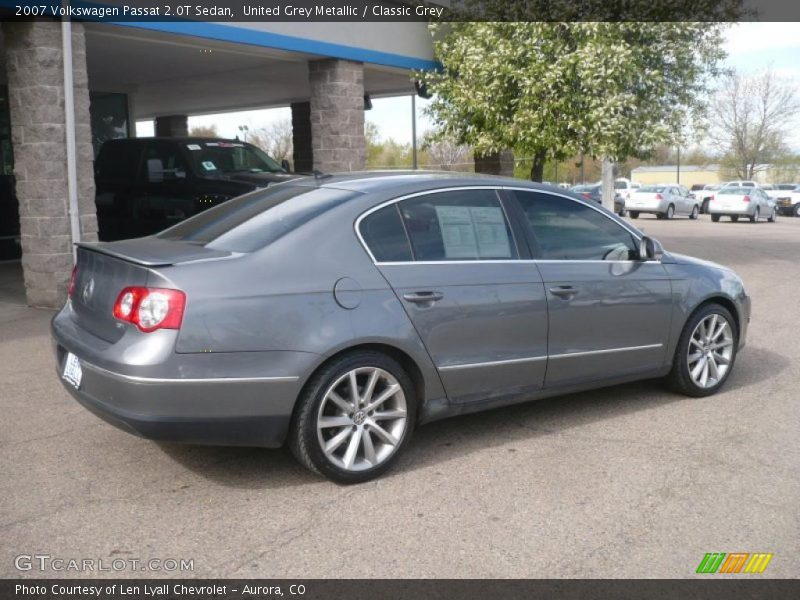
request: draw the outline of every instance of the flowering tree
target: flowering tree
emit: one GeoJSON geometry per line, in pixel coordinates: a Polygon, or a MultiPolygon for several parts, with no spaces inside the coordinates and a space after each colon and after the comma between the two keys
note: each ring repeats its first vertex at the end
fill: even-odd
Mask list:
{"type": "MultiPolygon", "coordinates": [[[[708,83],[718,74],[718,62],[723,58],[722,43],[723,24],[684,22],[461,22],[431,25],[435,37],[434,48],[442,70],[416,74],[434,95],[428,110],[442,135],[473,147],[477,154],[490,154],[509,148],[533,159],[531,179],[541,181],[545,160],[560,160],[582,152],[591,157],[604,157],[607,163],[645,154],[658,144],[675,142],[688,122],[705,114],[708,83]]],[[[613,178],[610,174],[608,202],[613,203],[613,178]]]]}

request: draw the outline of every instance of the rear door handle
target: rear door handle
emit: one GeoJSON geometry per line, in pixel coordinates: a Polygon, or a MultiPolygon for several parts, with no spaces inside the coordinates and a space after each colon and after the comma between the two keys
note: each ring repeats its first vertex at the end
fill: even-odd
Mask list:
{"type": "Polygon", "coordinates": [[[557,286],[549,288],[550,293],[558,297],[569,300],[578,294],[578,290],[572,286],[557,286]]]}
{"type": "Polygon", "coordinates": [[[419,291],[417,292],[407,293],[403,295],[404,299],[409,302],[422,304],[435,302],[442,299],[444,296],[441,292],[433,291],[419,291]]]}

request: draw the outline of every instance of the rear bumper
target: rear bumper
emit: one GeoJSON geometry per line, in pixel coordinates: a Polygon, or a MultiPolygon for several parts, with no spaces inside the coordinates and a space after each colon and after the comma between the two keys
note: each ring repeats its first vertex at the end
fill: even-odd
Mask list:
{"type": "Polygon", "coordinates": [[[666,213],[669,205],[668,201],[646,202],[637,203],[634,201],[627,201],[625,207],[628,212],[635,212],[649,214],[655,214],[666,213]]]}
{"type": "Polygon", "coordinates": [[[708,213],[712,215],[729,216],[752,216],[755,211],[755,206],[740,209],[736,208],[719,208],[709,204],[708,213]]]}
{"type": "Polygon", "coordinates": [[[313,363],[316,356],[308,353],[282,352],[171,355],[168,361],[153,365],[131,365],[109,361],[114,352],[99,346],[93,350],[85,333],[79,340],[72,324],[63,311],[53,319],[51,327],[58,376],[67,391],[83,406],[107,422],[129,433],[148,439],[210,445],[278,447],[285,442],[295,403],[304,379],[302,375],[313,363]],[[80,387],[76,388],[61,377],[68,351],[79,358],[82,370],[80,387]]]}

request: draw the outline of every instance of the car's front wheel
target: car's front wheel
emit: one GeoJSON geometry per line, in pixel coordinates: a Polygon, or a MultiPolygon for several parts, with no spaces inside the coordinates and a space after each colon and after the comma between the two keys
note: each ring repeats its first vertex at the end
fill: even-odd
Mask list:
{"type": "Polygon", "coordinates": [[[712,214],[711,217],[712,222],[719,222],[720,220],[720,215],[716,214],[712,214]]]}
{"type": "Polygon", "coordinates": [[[738,334],[733,316],[725,307],[717,304],[707,304],[696,311],[688,320],[681,334],[675,353],[672,369],[667,379],[670,387],[676,391],[692,397],[702,397],[714,394],[720,389],[728,377],[734,365],[738,344],[738,334]]]}
{"type": "Polygon", "coordinates": [[[637,211],[628,211],[628,214],[630,218],[635,219],[639,218],[639,214],[641,214],[637,211]]]}
{"type": "Polygon", "coordinates": [[[298,400],[298,407],[290,435],[290,448],[298,460],[310,469],[340,483],[359,483],[373,478],[388,470],[412,435],[416,416],[416,399],[413,384],[403,368],[393,359],[386,355],[372,351],[358,351],[335,359],[312,377],[298,400]]]}
{"type": "Polygon", "coordinates": [[[699,213],[699,209],[697,205],[694,205],[690,214],[689,217],[692,220],[696,220],[698,217],[699,213]]]}
{"type": "Polygon", "coordinates": [[[768,222],[773,223],[777,222],[777,209],[773,208],[771,213],[769,217],[768,218],[768,222]]]}

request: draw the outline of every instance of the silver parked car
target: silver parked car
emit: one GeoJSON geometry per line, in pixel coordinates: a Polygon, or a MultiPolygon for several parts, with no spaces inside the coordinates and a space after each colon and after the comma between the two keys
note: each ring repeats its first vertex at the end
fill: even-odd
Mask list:
{"type": "Polygon", "coordinates": [[[655,214],[659,219],[671,219],[676,215],[685,215],[694,220],[698,217],[700,210],[698,203],[694,196],[685,186],[672,184],[645,185],[631,195],[631,199],[625,205],[630,218],[638,218],[640,214],[645,213],[655,214]]]}
{"type": "Polygon", "coordinates": [[[709,202],[709,212],[713,221],[718,223],[722,216],[730,217],[735,223],[741,217],[748,218],[752,224],[765,217],[769,222],[776,222],[778,213],[775,199],[770,197],[767,193],[758,186],[751,187],[736,185],[726,185],[716,192],[709,202]]]}
{"type": "Polygon", "coordinates": [[[723,266],[669,252],[609,210],[569,192],[506,178],[415,172],[392,174],[353,174],[300,179],[241,196],[212,208],[154,236],[126,241],[80,245],[66,306],[51,320],[58,374],[69,393],[86,408],[125,431],[148,438],[196,443],[276,447],[287,443],[305,466],[339,482],[365,481],[385,471],[406,446],[416,426],[445,417],[641,379],[664,378],[677,391],[696,398],[715,393],[725,383],[745,342],[751,306],[740,277],[723,266]]]}

